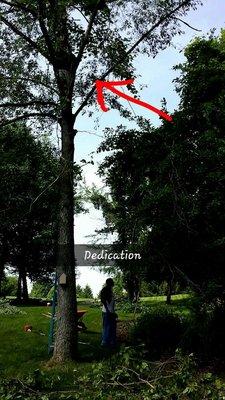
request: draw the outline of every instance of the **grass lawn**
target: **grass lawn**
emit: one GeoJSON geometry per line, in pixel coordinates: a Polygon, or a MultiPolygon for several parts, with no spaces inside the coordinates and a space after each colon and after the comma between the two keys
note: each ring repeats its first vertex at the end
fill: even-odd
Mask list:
{"type": "MultiPolygon", "coordinates": [[[[45,365],[49,358],[47,349],[49,325],[50,320],[43,315],[46,311],[50,311],[50,307],[20,307],[24,314],[14,315],[9,316],[5,315],[1,316],[0,325],[0,376],[15,377],[21,377],[36,369],[45,369],[45,365]],[[26,324],[31,324],[33,328],[32,332],[24,332],[22,327],[26,324]],[[44,332],[44,336],[39,334],[44,332]]],[[[67,372],[76,365],[83,370],[90,368],[90,361],[96,361],[105,356],[105,350],[104,353],[100,345],[101,335],[101,312],[100,307],[93,306],[92,302],[83,299],[78,302],[78,309],[85,309],[87,312],[83,319],[89,331],[79,333],[79,346],[81,358],[81,363],[75,363],[71,366],[67,365],[64,369],[67,372]]],[[[188,296],[183,295],[181,296],[174,296],[173,306],[182,312],[188,312],[188,301],[190,300],[188,296]]],[[[150,306],[159,306],[164,303],[165,298],[161,296],[150,298],[143,298],[142,301],[150,306]]],[[[120,319],[133,318],[133,314],[122,312],[118,314],[120,319]]]]}
{"type": "Polygon", "coordinates": [[[41,314],[46,311],[46,307],[24,307],[20,309],[27,314],[17,315],[1,315],[0,326],[0,373],[3,373],[8,376],[14,376],[26,374],[30,371],[39,367],[41,360],[48,360],[47,347],[49,320],[41,314]],[[30,333],[25,333],[22,327],[26,324],[31,324],[34,330],[30,333]],[[40,336],[39,331],[43,332],[45,336],[40,336]]]}
{"type": "MultiPolygon", "coordinates": [[[[192,298],[190,294],[180,294],[178,295],[173,295],[172,298],[172,303],[170,307],[175,311],[176,311],[182,314],[182,316],[188,316],[190,313],[190,308],[192,300],[192,298]]],[[[149,307],[153,307],[165,305],[166,301],[166,296],[151,296],[153,297],[149,297],[141,298],[142,303],[149,306],[149,307]]]]}
{"type": "MultiPolygon", "coordinates": [[[[93,378],[98,380],[94,382],[101,382],[99,377],[103,376],[103,383],[105,375],[98,375],[99,368],[105,368],[101,361],[108,359],[108,366],[112,366],[117,358],[111,358],[111,351],[100,347],[101,335],[101,311],[100,306],[81,298],[78,304],[78,309],[87,311],[83,320],[89,330],[79,333],[79,361],[56,365],[49,364],[50,357],[48,353],[48,336],[50,319],[42,315],[52,310],[48,307],[32,306],[19,308],[25,313],[21,314],[0,316],[0,400],[22,400],[31,399],[46,400],[71,399],[88,400],[99,399],[103,400],[126,399],[136,400],[143,397],[136,397],[136,392],[130,397],[128,392],[122,388],[109,386],[105,394],[102,383],[98,383],[93,386],[93,378]],[[24,332],[22,327],[26,324],[31,324],[33,328],[32,332],[24,332]],[[93,375],[93,367],[95,372],[93,375]]],[[[171,307],[183,316],[190,314],[191,297],[186,295],[174,296],[171,307]]],[[[149,308],[156,307],[165,307],[165,296],[142,298],[141,303],[149,308]]],[[[134,318],[134,314],[123,311],[118,313],[120,320],[134,318]]],[[[224,383],[224,378],[221,374],[219,381],[215,375],[219,385],[224,383]]],[[[114,374],[114,369],[108,372],[114,374]]],[[[195,384],[195,379],[190,385],[195,384]]],[[[182,375],[182,380],[186,377],[182,375]]],[[[161,399],[164,397],[156,397],[161,399]]]]}
{"type": "MultiPolygon", "coordinates": [[[[14,378],[25,379],[31,374],[32,376],[39,371],[45,375],[45,385],[49,380],[49,390],[62,390],[77,391],[77,378],[88,374],[92,369],[93,363],[98,362],[103,359],[110,356],[110,351],[105,350],[100,346],[101,336],[101,307],[86,299],[80,299],[78,302],[78,309],[87,311],[83,319],[88,329],[86,332],[79,332],[79,347],[80,361],[68,363],[64,365],[49,367],[48,364],[49,357],[48,352],[48,336],[50,319],[42,315],[51,310],[51,307],[19,307],[25,314],[7,315],[1,315],[0,320],[0,381],[5,378],[9,379],[14,378]],[[22,327],[26,324],[30,324],[33,328],[32,332],[24,332],[22,327]]],[[[183,295],[174,297],[172,306],[181,313],[189,313],[188,309],[190,297],[183,295]]],[[[149,307],[164,307],[165,299],[163,296],[149,298],[143,298],[142,303],[149,307]]],[[[119,313],[119,319],[133,319],[134,315],[124,311],[119,313]]],[[[90,397],[92,399],[91,389],[88,389],[90,397]]]]}

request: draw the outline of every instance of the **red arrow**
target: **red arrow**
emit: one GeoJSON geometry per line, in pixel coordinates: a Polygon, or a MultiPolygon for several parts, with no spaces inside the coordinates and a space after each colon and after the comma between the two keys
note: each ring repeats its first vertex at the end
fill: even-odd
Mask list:
{"type": "Polygon", "coordinates": [[[163,111],[158,109],[155,107],[147,103],[140,100],[134,98],[116,89],[115,86],[123,86],[132,84],[134,81],[134,79],[127,79],[129,80],[119,81],[104,81],[96,80],[97,100],[102,110],[106,112],[110,110],[106,107],[105,102],[103,91],[106,88],[112,92],[125,99],[139,105],[148,109],[154,112],[163,118],[171,122],[172,122],[172,117],[163,111]]]}

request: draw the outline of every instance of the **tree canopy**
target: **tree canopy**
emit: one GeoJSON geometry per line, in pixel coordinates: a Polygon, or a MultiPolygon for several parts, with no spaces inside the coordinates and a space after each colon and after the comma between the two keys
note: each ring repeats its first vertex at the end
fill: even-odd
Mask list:
{"type": "MultiPolygon", "coordinates": [[[[225,172],[224,157],[225,143],[223,135],[225,94],[224,89],[224,64],[225,60],[224,43],[224,30],[219,37],[198,38],[188,46],[185,52],[186,63],[175,67],[182,73],[175,82],[181,99],[179,108],[173,115],[174,124],[163,122],[160,127],[154,128],[146,121],[139,118],[137,129],[130,130],[120,125],[116,130],[108,129],[106,133],[106,139],[100,147],[102,151],[111,150],[110,155],[106,157],[100,168],[100,173],[111,190],[108,201],[101,195],[98,200],[102,205],[107,224],[106,230],[118,232],[119,243],[140,243],[143,256],[141,271],[146,280],[162,279],[174,280],[174,275],[186,280],[196,291],[205,291],[209,282],[215,286],[216,292],[223,293],[224,287],[224,214],[223,209],[225,190],[225,172]]],[[[125,272],[130,267],[125,265],[125,272]]]]}

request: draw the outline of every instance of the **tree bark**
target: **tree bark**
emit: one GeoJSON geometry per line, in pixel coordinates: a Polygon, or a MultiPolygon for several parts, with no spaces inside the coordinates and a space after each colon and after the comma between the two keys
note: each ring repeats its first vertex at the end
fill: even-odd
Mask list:
{"type": "Polygon", "coordinates": [[[4,272],[5,264],[7,260],[7,240],[6,242],[5,237],[3,234],[2,241],[2,249],[0,257],[0,298],[2,294],[2,284],[4,277],[4,272]]]}
{"type": "Polygon", "coordinates": [[[57,305],[57,327],[56,334],[53,357],[54,361],[62,362],[76,358],[77,354],[77,308],[76,297],[75,274],[74,234],[74,175],[73,171],[74,151],[74,132],[73,128],[74,122],[74,118],[71,109],[67,109],[62,114],[61,128],[62,130],[62,149],[60,179],[60,200],[59,223],[58,249],[57,266],[56,270],[58,282],[57,305]],[[62,273],[66,273],[66,285],[59,285],[59,278],[62,273]]]}
{"type": "Polygon", "coordinates": [[[168,283],[167,295],[166,302],[167,305],[171,305],[172,301],[172,279],[169,279],[167,283],[168,283]]]}
{"type": "Polygon", "coordinates": [[[19,273],[17,285],[17,296],[16,296],[18,301],[21,301],[22,297],[22,286],[21,288],[22,281],[21,274],[19,270],[19,273]]]}
{"type": "Polygon", "coordinates": [[[24,302],[28,302],[29,298],[28,293],[27,280],[26,271],[23,265],[21,268],[21,273],[22,289],[22,298],[24,302]]]}
{"type": "Polygon", "coordinates": [[[4,263],[3,265],[2,260],[0,260],[0,298],[2,295],[2,283],[4,275],[4,263]]]}
{"type": "Polygon", "coordinates": [[[59,183],[60,194],[59,213],[59,221],[58,248],[56,272],[58,281],[57,302],[57,322],[54,349],[53,358],[55,362],[63,362],[68,361],[77,357],[77,307],[76,296],[75,273],[74,234],[74,131],[75,118],[72,111],[72,102],[76,68],[76,58],[72,51],[69,38],[66,7],[62,6],[57,9],[53,6],[53,13],[54,17],[49,26],[52,35],[56,37],[57,45],[50,45],[53,67],[59,93],[61,136],[62,141],[61,158],[61,163],[59,183]],[[66,285],[59,285],[59,279],[63,272],[66,276],[66,285]]]}

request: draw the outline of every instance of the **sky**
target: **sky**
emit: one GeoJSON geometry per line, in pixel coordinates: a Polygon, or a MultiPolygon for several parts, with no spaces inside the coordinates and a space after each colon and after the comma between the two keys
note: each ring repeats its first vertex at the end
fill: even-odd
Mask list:
{"type": "MultiPolygon", "coordinates": [[[[203,0],[204,6],[199,6],[197,10],[189,12],[184,20],[194,27],[203,31],[198,33],[183,24],[184,35],[180,36],[174,38],[171,46],[157,55],[155,59],[148,58],[147,56],[140,55],[135,61],[135,66],[140,77],[136,80],[138,84],[143,84],[147,85],[140,94],[141,99],[159,108],[161,107],[161,100],[165,97],[167,101],[168,112],[172,113],[179,103],[179,98],[174,89],[173,79],[177,77],[179,72],[173,70],[173,66],[186,61],[183,52],[185,47],[194,37],[209,33],[211,29],[216,28],[216,33],[220,32],[221,28],[225,27],[225,0],[203,0]]],[[[96,150],[102,139],[103,131],[106,127],[115,127],[120,124],[127,125],[127,121],[120,117],[117,110],[111,110],[106,113],[102,112],[98,113],[100,127],[96,128],[94,120],[85,116],[78,118],[76,128],[80,131],[88,131],[88,133],[84,132],[78,132],[75,145],[76,151],[76,161],[83,159],[90,160],[92,152],[95,164],[84,167],[83,172],[86,184],[90,186],[94,184],[100,187],[104,186],[101,180],[97,175],[98,163],[103,159],[103,155],[95,154],[96,150]]],[[[89,213],[75,217],[75,240],[76,244],[84,244],[91,243],[91,235],[95,234],[95,230],[104,226],[104,221],[101,212],[88,205],[89,213]]],[[[106,275],[102,274],[97,270],[86,267],[79,267],[77,283],[83,287],[87,284],[90,285],[95,296],[98,294],[107,277],[106,275]]],[[[159,125],[159,120],[158,116],[144,109],[134,105],[135,113],[150,119],[153,125],[159,125]]]]}

